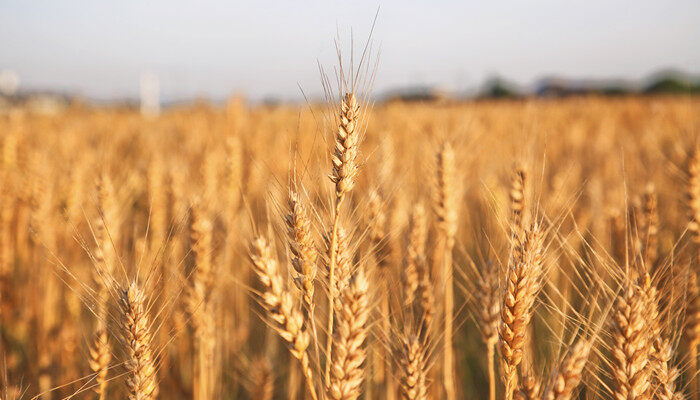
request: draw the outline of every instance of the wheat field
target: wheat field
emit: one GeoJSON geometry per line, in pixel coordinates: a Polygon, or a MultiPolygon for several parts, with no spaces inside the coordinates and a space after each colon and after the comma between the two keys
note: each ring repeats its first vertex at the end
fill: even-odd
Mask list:
{"type": "Polygon", "coordinates": [[[0,115],[0,254],[1,394],[3,399],[388,399],[618,399],[697,399],[700,334],[700,285],[697,281],[700,244],[700,97],[592,97],[423,103],[372,103],[365,94],[344,89],[325,104],[263,106],[234,97],[222,106],[203,103],[168,108],[159,116],[145,116],[128,107],[75,105],[50,115],[19,107],[0,115]]]}

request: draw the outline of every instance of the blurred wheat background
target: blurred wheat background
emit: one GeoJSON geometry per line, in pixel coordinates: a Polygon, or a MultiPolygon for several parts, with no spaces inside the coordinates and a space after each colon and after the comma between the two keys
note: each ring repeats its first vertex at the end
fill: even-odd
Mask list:
{"type": "Polygon", "coordinates": [[[76,106],[51,116],[18,109],[2,117],[1,306],[4,397],[11,398],[228,398],[487,398],[491,396],[534,398],[693,398],[696,394],[698,307],[697,273],[700,160],[696,152],[700,103],[696,97],[573,98],[564,100],[487,101],[445,104],[389,103],[370,107],[358,98],[346,96],[323,106],[250,106],[235,97],[221,107],[202,105],[169,109],[155,118],[128,109],[76,106]],[[335,311],[331,351],[327,352],[329,303],[335,311]]]}

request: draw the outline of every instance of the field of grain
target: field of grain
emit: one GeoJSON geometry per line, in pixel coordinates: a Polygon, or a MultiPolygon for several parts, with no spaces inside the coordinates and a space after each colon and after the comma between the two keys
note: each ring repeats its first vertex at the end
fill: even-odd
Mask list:
{"type": "Polygon", "coordinates": [[[169,108],[155,118],[127,108],[75,105],[49,116],[18,107],[0,116],[0,340],[2,399],[361,399],[698,399],[697,353],[700,342],[700,285],[697,281],[700,238],[700,97],[593,97],[462,102],[368,104],[360,94],[342,93],[328,105],[252,106],[235,97],[224,105],[199,104],[169,108]]]}

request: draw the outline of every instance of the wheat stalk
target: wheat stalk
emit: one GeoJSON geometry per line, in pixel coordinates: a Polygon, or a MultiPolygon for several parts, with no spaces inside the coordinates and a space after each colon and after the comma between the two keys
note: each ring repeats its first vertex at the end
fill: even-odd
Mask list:
{"type": "Polygon", "coordinates": [[[362,366],[366,357],[366,351],[362,348],[367,335],[366,323],[369,315],[368,292],[368,282],[362,269],[358,269],[352,278],[350,283],[343,291],[340,296],[341,307],[337,311],[337,329],[334,335],[331,357],[331,373],[330,383],[327,388],[327,393],[330,399],[337,400],[354,400],[358,398],[361,392],[361,386],[364,379],[364,370],[362,366]]]}
{"type": "Polygon", "coordinates": [[[285,286],[276,261],[272,256],[272,251],[268,242],[265,238],[259,237],[253,241],[250,250],[250,257],[253,265],[253,269],[263,287],[261,295],[261,303],[268,313],[270,320],[274,323],[278,333],[288,345],[291,353],[300,363],[307,385],[309,392],[313,399],[317,400],[317,396],[313,381],[313,374],[311,369],[307,350],[310,340],[308,333],[304,329],[304,318],[300,311],[294,308],[294,301],[292,296],[285,286]]]}
{"type": "Polygon", "coordinates": [[[512,399],[517,383],[517,367],[522,359],[528,324],[529,324],[536,295],[539,289],[539,281],[542,270],[543,237],[540,231],[539,224],[535,223],[525,234],[519,252],[521,256],[510,265],[507,272],[504,296],[501,311],[501,321],[499,331],[501,346],[503,376],[506,400],[512,399]]]}
{"type": "Polygon", "coordinates": [[[94,252],[95,267],[93,276],[96,289],[96,297],[97,303],[96,318],[97,322],[92,343],[89,349],[89,365],[95,376],[95,391],[100,399],[106,398],[106,392],[108,384],[107,375],[112,356],[106,324],[108,316],[109,294],[107,285],[111,280],[116,257],[110,237],[118,237],[118,227],[116,223],[116,208],[114,202],[114,191],[111,181],[107,175],[101,174],[97,182],[98,211],[99,215],[94,224],[94,234],[97,245],[94,252]],[[108,235],[107,228],[110,227],[112,236],[108,235]]]}
{"type": "Polygon", "coordinates": [[[120,296],[122,336],[128,350],[128,358],[125,363],[128,373],[126,383],[129,393],[129,400],[151,400],[156,399],[158,394],[157,369],[152,350],[152,337],[149,320],[146,314],[145,295],[134,281],[128,288],[122,290],[120,296]]]}
{"type": "Polygon", "coordinates": [[[214,384],[215,373],[214,369],[215,345],[215,324],[212,300],[212,292],[216,278],[211,261],[212,243],[212,222],[204,216],[198,204],[194,204],[191,208],[190,235],[195,261],[195,267],[192,277],[188,302],[190,317],[194,329],[195,365],[195,374],[194,387],[195,399],[204,400],[211,398],[214,384]]]}
{"type": "Polygon", "coordinates": [[[457,229],[457,210],[458,204],[455,159],[454,151],[448,142],[444,142],[437,153],[437,193],[435,207],[438,226],[441,236],[441,244],[435,248],[441,253],[437,258],[444,282],[443,304],[444,312],[443,367],[443,384],[447,400],[452,400],[456,399],[454,376],[453,329],[454,307],[454,295],[453,276],[452,255],[457,229]]]}
{"type": "MultiPolygon", "coordinates": [[[[335,195],[333,221],[331,230],[330,249],[336,248],[336,244],[341,206],[346,194],[353,188],[357,172],[356,159],[359,151],[360,131],[360,105],[354,93],[346,93],[341,102],[339,117],[339,124],[335,137],[335,144],[331,159],[332,167],[330,178],[335,185],[335,195]]],[[[329,292],[329,311],[327,332],[328,336],[327,341],[326,354],[330,354],[332,344],[334,304],[333,294],[329,292]]],[[[335,277],[335,252],[331,252],[329,264],[329,287],[331,287],[335,277]]],[[[326,363],[325,379],[328,386],[330,376],[330,363],[326,363]]]]}

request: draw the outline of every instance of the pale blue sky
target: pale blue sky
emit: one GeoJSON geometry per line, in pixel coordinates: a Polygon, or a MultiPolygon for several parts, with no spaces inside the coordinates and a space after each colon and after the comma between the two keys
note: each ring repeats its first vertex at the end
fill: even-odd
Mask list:
{"type": "Polygon", "coordinates": [[[0,68],[11,68],[19,73],[24,88],[44,88],[70,90],[101,99],[137,96],[140,71],[153,71],[160,76],[163,99],[189,98],[199,95],[220,99],[235,91],[245,93],[254,99],[272,96],[299,98],[299,84],[311,95],[320,91],[316,59],[331,67],[335,58],[334,40],[337,27],[343,39],[349,38],[351,27],[358,43],[366,38],[377,7],[381,6],[373,41],[382,48],[375,91],[413,84],[439,85],[459,89],[478,86],[489,76],[498,74],[525,85],[546,74],[595,78],[619,77],[639,79],[660,68],[672,67],[694,73],[700,72],[700,0],[576,1],[572,0],[530,1],[327,1],[259,1],[89,0],[0,0],[0,68]]]}

